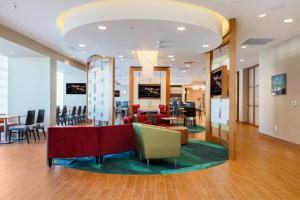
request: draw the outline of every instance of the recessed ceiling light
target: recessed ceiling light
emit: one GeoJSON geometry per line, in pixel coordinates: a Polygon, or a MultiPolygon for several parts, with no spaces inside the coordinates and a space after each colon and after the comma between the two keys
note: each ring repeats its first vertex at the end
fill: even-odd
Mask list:
{"type": "Polygon", "coordinates": [[[101,30],[106,30],[108,28],[105,26],[98,26],[98,29],[101,30]]]}
{"type": "Polygon", "coordinates": [[[202,47],[207,48],[211,45],[208,44],[204,44],[203,46],[202,44],[202,47]]]}
{"type": "Polygon", "coordinates": [[[178,29],[176,30],[181,31],[185,31],[186,29],[186,27],[181,26],[176,28],[178,29]]]}
{"type": "Polygon", "coordinates": [[[266,17],[266,14],[264,13],[258,15],[259,18],[262,18],[266,17]]]}
{"type": "Polygon", "coordinates": [[[290,23],[294,21],[292,18],[288,18],[290,19],[286,19],[285,18],[284,23],[290,23]]]}
{"type": "Polygon", "coordinates": [[[88,53],[85,51],[80,52],[83,54],[84,54],[88,53]]]}
{"type": "Polygon", "coordinates": [[[186,64],[186,67],[190,67],[190,64],[186,64]]]}
{"type": "Polygon", "coordinates": [[[86,45],[84,44],[78,44],[78,46],[82,48],[86,47],[86,45]]]}
{"type": "Polygon", "coordinates": [[[124,58],[124,56],[122,55],[118,55],[119,58],[124,58]]]}
{"type": "Polygon", "coordinates": [[[172,55],[167,56],[170,58],[174,58],[174,56],[172,55]]]}
{"type": "Polygon", "coordinates": [[[187,70],[183,70],[184,74],[186,71],[187,70]]]}
{"type": "Polygon", "coordinates": [[[175,58],[171,58],[171,61],[175,61],[175,58]]]}
{"type": "Polygon", "coordinates": [[[241,59],[240,62],[245,62],[245,60],[243,59],[241,59]]]}
{"type": "Polygon", "coordinates": [[[242,49],[246,49],[248,47],[246,45],[242,45],[241,47],[242,49]]]}
{"type": "Polygon", "coordinates": [[[15,54],[15,52],[13,51],[8,52],[11,54],[15,54]]]}

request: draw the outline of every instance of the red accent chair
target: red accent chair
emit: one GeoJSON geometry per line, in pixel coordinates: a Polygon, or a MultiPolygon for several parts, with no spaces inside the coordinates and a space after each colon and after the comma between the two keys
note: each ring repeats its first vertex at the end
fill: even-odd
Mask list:
{"type": "Polygon", "coordinates": [[[132,106],[132,110],[133,114],[134,114],[138,113],[140,106],[139,104],[133,104],[132,106]]]}
{"type": "Polygon", "coordinates": [[[165,105],[161,104],[159,105],[160,113],[161,114],[166,114],[167,112],[167,106],[165,105]]]}
{"type": "Polygon", "coordinates": [[[165,126],[163,127],[170,126],[170,121],[163,120],[160,118],[164,118],[171,117],[167,114],[157,114],[156,117],[156,125],[161,126],[165,126]]]}
{"type": "MultiPolygon", "coordinates": [[[[167,117],[171,117],[167,114],[158,114],[154,116],[156,117],[155,118],[156,124],[154,124],[152,125],[163,126],[170,126],[170,122],[168,121],[162,120],[161,118],[167,117]]],[[[152,122],[150,119],[149,121],[146,115],[137,115],[136,118],[137,118],[137,122],[145,124],[152,124],[152,122]]],[[[128,116],[124,118],[124,124],[131,124],[132,122],[132,117],[130,116],[128,116]]]]}

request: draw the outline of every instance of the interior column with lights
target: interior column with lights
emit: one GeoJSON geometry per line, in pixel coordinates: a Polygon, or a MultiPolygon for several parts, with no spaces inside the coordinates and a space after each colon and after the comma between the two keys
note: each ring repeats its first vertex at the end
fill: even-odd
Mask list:
{"type": "Polygon", "coordinates": [[[214,143],[220,144],[227,148],[229,153],[229,160],[235,160],[236,151],[235,150],[236,146],[235,142],[236,132],[236,97],[237,93],[236,80],[236,50],[237,30],[236,19],[230,19],[229,22],[230,27],[229,34],[223,38],[223,42],[220,47],[206,54],[206,72],[207,76],[206,99],[206,139],[214,143]]]}

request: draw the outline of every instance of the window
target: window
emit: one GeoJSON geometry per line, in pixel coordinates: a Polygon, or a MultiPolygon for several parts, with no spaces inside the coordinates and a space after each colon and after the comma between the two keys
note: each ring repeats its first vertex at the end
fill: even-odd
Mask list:
{"type": "Polygon", "coordinates": [[[63,107],[64,95],[64,74],[61,72],[57,72],[57,105],[61,107],[61,108],[63,107]]]}
{"type": "Polygon", "coordinates": [[[8,57],[0,55],[0,114],[7,114],[8,112],[8,57]]]}

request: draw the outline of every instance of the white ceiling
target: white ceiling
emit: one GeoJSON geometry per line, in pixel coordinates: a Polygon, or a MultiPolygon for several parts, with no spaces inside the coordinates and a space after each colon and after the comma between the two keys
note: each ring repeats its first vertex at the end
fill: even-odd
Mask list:
{"type": "Polygon", "coordinates": [[[9,57],[38,57],[45,56],[41,54],[32,50],[17,44],[10,41],[6,40],[2,38],[0,38],[0,55],[3,55],[9,57]]]}
{"type": "MultiPolygon", "coordinates": [[[[250,38],[274,38],[275,40],[267,46],[250,46],[246,49],[238,49],[238,60],[245,59],[245,62],[239,62],[239,68],[253,65],[258,63],[258,53],[264,48],[300,34],[300,0],[180,0],[186,2],[193,3],[215,10],[227,18],[237,18],[238,22],[238,45],[250,38]],[[295,22],[288,24],[284,24],[283,20],[287,18],[293,18],[295,22]],[[262,13],[268,14],[265,18],[257,18],[262,13]]],[[[84,61],[90,55],[96,53],[92,50],[86,54],[82,54],[74,49],[67,41],[65,41],[63,36],[58,30],[56,26],[56,19],[63,11],[79,5],[96,1],[94,0],[74,0],[70,1],[52,0],[0,0],[0,23],[5,25],[53,49],[71,57],[75,55],[79,61],[84,61]]],[[[175,62],[170,62],[172,65],[172,83],[190,82],[196,78],[204,78],[204,71],[203,69],[205,61],[203,55],[195,55],[193,54],[181,55],[179,51],[175,57],[178,57],[175,62]],[[197,62],[189,68],[185,73],[182,68],[184,61],[193,61],[197,62]]],[[[135,63],[131,58],[124,61],[117,61],[118,73],[118,81],[126,83],[128,75],[128,67],[135,63]]]]}

